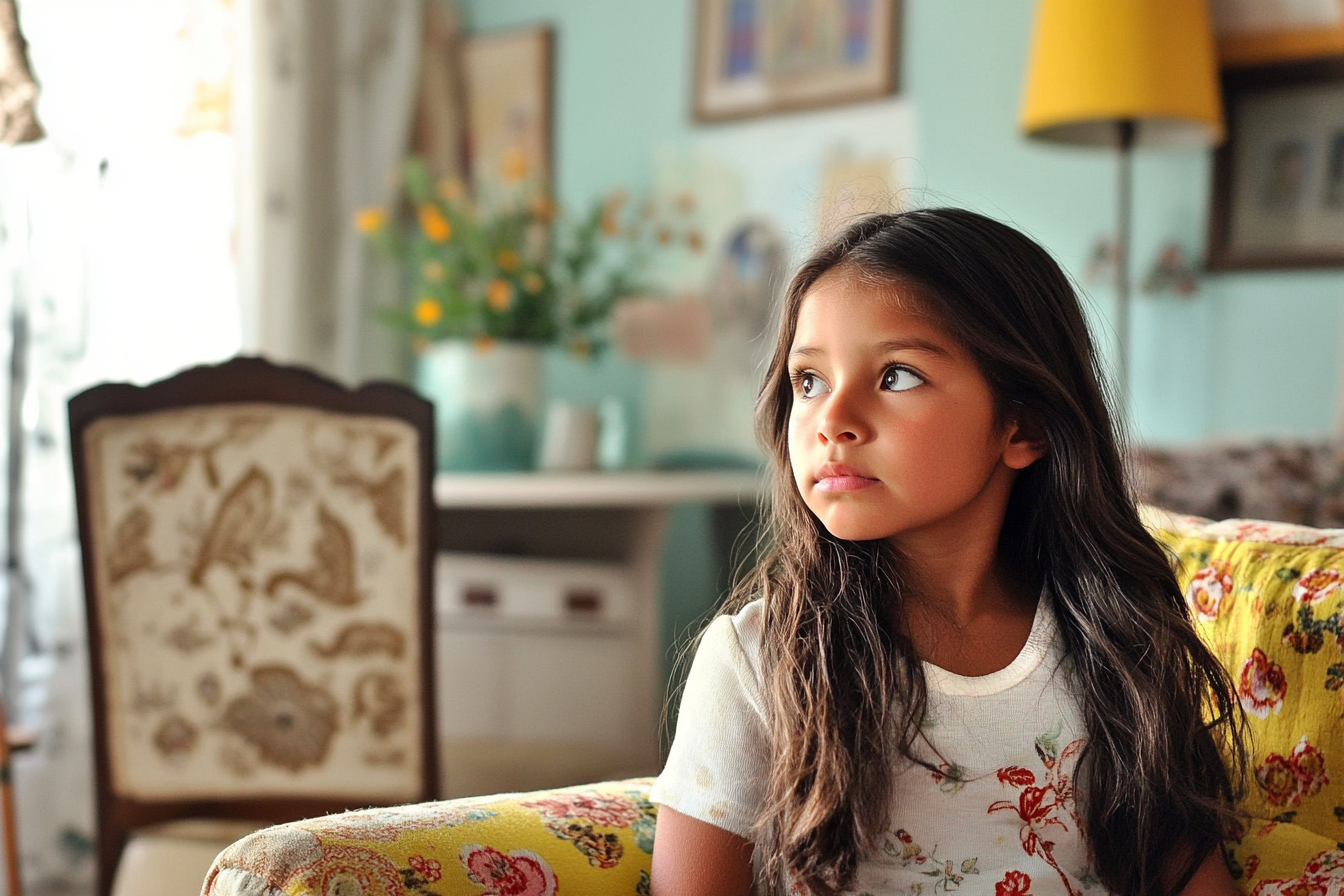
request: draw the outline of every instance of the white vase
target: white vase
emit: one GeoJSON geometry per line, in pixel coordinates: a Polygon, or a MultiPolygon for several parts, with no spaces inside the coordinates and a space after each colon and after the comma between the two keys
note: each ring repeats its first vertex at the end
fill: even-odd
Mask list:
{"type": "Polygon", "coordinates": [[[465,472],[533,470],[535,463],[538,426],[542,404],[542,345],[535,343],[498,341],[479,346],[467,340],[447,340],[432,344],[417,360],[416,388],[435,404],[437,456],[437,470],[448,472],[465,472]]]}

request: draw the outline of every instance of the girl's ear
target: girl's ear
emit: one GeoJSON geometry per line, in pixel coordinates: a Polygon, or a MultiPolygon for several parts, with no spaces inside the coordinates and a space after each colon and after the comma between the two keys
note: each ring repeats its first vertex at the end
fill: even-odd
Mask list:
{"type": "Polygon", "coordinates": [[[1004,463],[1012,469],[1020,470],[1024,469],[1043,457],[1048,453],[1048,443],[1044,430],[1035,414],[1024,409],[1018,408],[1013,419],[1009,421],[1003,456],[1004,463]]]}

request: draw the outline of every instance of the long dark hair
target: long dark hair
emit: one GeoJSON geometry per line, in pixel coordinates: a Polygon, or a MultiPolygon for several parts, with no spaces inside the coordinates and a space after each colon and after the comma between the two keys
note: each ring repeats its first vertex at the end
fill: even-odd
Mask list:
{"type": "Polygon", "coordinates": [[[793,400],[787,360],[802,299],[821,276],[837,267],[874,281],[913,284],[920,302],[970,354],[988,382],[1004,419],[1031,420],[1047,446],[1046,456],[1020,473],[1010,498],[1000,540],[1000,557],[1025,578],[1047,584],[1074,674],[1088,741],[1078,763],[1078,803],[1098,879],[1117,896],[1171,896],[1182,888],[1230,824],[1245,778],[1244,720],[1229,675],[1196,635],[1169,558],[1140,522],[1097,358],[1076,293],[1049,253],[1021,233],[984,216],[956,208],[869,216],[851,225],[804,263],[789,286],[774,353],[757,404],[758,435],[771,457],[773,484],[765,553],[723,609],[728,613],[757,597],[764,597],[763,677],[774,762],[754,841],[759,863],[771,884],[782,891],[789,879],[817,893],[832,893],[851,882],[860,858],[878,846],[892,815],[893,754],[909,755],[928,704],[922,668],[908,638],[891,622],[902,614],[901,560],[885,542],[851,542],[833,537],[806,507],[794,483],[788,451],[788,422],[793,400]]]}

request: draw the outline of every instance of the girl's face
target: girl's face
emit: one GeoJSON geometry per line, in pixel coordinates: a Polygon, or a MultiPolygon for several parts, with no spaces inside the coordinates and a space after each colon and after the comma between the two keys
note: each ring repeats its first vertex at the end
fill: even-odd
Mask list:
{"type": "Polygon", "coordinates": [[[826,272],[803,297],[788,361],[793,391],[788,438],[793,475],[804,502],[835,537],[851,540],[887,539],[904,551],[941,550],[969,536],[997,538],[1015,473],[1040,457],[1044,449],[1024,439],[1015,423],[997,424],[992,390],[971,357],[921,306],[917,288],[902,284],[879,285],[867,282],[842,268],[826,272]]]}

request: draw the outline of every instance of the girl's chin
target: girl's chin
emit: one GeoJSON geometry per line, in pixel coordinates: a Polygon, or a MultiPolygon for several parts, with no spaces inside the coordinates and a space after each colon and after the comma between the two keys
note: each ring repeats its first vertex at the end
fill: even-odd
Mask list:
{"type": "Polygon", "coordinates": [[[892,534],[889,525],[880,525],[870,521],[858,520],[835,514],[818,517],[826,529],[834,538],[850,541],[867,541],[887,538],[892,534]]]}

